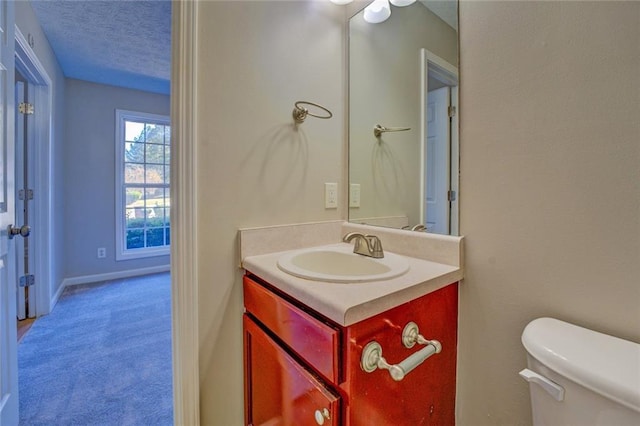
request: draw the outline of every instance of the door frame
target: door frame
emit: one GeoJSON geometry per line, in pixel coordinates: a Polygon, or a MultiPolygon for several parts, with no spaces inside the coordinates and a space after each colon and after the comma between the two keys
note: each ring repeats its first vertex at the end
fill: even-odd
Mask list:
{"type": "Polygon", "coordinates": [[[171,224],[172,230],[171,253],[173,386],[174,392],[174,425],[200,425],[200,398],[198,289],[199,281],[198,274],[197,189],[197,120],[198,30],[198,12],[199,2],[194,1],[173,2],[172,16],[171,134],[172,148],[171,172],[172,180],[171,224]]]}
{"type": "Polygon", "coordinates": [[[451,90],[451,106],[457,110],[452,118],[450,135],[451,141],[451,147],[449,164],[450,190],[455,191],[456,197],[451,203],[449,223],[450,223],[450,235],[458,235],[459,205],[459,137],[458,122],[459,118],[458,103],[458,93],[459,77],[458,68],[423,47],[420,52],[421,58],[421,144],[421,160],[420,183],[420,218],[425,219],[425,161],[427,130],[425,117],[427,106],[428,86],[427,81],[430,74],[435,78],[449,86],[451,90]]]}
{"type": "Polygon", "coordinates": [[[51,196],[53,179],[51,162],[52,156],[52,98],[51,93],[52,81],[30,46],[27,39],[16,25],[15,30],[15,67],[29,81],[29,89],[33,91],[35,111],[34,130],[35,148],[29,160],[34,172],[33,190],[35,195],[33,208],[34,212],[31,226],[34,231],[29,238],[33,241],[36,249],[33,255],[33,272],[36,278],[34,294],[35,298],[36,316],[41,316],[50,313],[59,295],[52,297],[51,293],[52,273],[51,269],[52,235],[52,215],[53,209],[51,196]]]}

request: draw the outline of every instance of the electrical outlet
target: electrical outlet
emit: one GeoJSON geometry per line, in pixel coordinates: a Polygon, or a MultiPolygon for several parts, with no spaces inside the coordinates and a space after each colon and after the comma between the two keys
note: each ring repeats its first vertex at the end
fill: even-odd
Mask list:
{"type": "Polygon", "coordinates": [[[106,258],[106,248],[98,248],[97,251],[97,257],[100,258],[106,258]]]}
{"type": "Polygon", "coordinates": [[[350,184],[349,203],[349,207],[351,207],[355,208],[360,207],[360,184],[350,184]]]}
{"type": "Polygon", "coordinates": [[[338,208],[338,192],[337,183],[325,183],[325,208],[327,209],[338,208]]]}

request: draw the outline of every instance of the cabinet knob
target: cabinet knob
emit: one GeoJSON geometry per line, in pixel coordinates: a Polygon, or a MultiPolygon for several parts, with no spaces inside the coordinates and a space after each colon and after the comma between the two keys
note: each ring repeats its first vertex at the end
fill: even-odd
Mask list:
{"type": "Polygon", "coordinates": [[[330,413],[328,409],[327,408],[323,408],[322,410],[319,409],[315,411],[314,416],[315,414],[315,420],[318,425],[323,425],[325,421],[326,420],[330,420],[330,413]]]}

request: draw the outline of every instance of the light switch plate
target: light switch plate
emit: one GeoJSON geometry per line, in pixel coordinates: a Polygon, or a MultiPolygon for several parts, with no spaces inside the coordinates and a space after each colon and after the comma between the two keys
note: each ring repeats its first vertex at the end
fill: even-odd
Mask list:
{"type": "Polygon", "coordinates": [[[360,207],[360,184],[358,184],[352,183],[351,185],[350,183],[349,203],[349,207],[355,208],[360,207]]]}
{"type": "Polygon", "coordinates": [[[338,192],[337,183],[325,183],[325,208],[327,209],[338,208],[338,192]]]}

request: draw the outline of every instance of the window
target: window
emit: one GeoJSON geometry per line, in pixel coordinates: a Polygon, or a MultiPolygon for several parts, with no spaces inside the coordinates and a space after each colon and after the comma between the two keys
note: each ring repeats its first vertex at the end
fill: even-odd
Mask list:
{"type": "Polygon", "coordinates": [[[120,110],[116,110],[116,259],[120,260],[169,254],[170,234],[170,118],[165,116],[120,110]]]}

